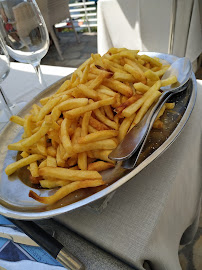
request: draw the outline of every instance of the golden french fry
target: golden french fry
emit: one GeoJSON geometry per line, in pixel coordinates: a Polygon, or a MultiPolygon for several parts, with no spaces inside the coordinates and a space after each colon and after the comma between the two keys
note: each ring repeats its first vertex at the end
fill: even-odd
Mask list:
{"type": "Polygon", "coordinates": [[[126,108],[135,102],[139,99],[142,98],[142,95],[135,94],[135,95],[130,98],[125,102],[120,105],[121,106],[116,107],[115,111],[119,114],[126,108]]]}
{"type": "Polygon", "coordinates": [[[30,154],[24,151],[20,154],[22,157],[23,158],[30,156],[28,155],[30,154]]]}
{"type": "Polygon", "coordinates": [[[153,58],[146,55],[141,55],[140,58],[145,61],[150,63],[155,66],[161,67],[162,65],[162,63],[156,59],[153,58]]]}
{"type": "Polygon", "coordinates": [[[123,140],[127,133],[129,129],[129,128],[133,121],[136,114],[131,115],[130,117],[124,118],[124,119],[120,126],[119,130],[118,139],[120,143],[123,140]]]}
{"type": "Polygon", "coordinates": [[[158,81],[143,95],[143,97],[139,99],[134,103],[132,104],[122,111],[122,115],[125,117],[129,117],[130,116],[138,110],[149,96],[152,95],[153,95],[153,93],[159,90],[161,85],[161,83],[162,82],[158,81]]]}
{"type": "Polygon", "coordinates": [[[166,109],[171,110],[175,107],[175,103],[166,103],[165,106],[166,104],[166,109]]]}
{"type": "Polygon", "coordinates": [[[14,115],[13,114],[10,118],[10,121],[15,123],[21,126],[25,126],[24,125],[25,120],[22,118],[18,116],[14,115]]]}
{"type": "Polygon", "coordinates": [[[28,137],[32,136],[32,125],[31,127],[32,121],[32,115],[29,115],[29,116],[25,118],[24,124],[23,128],[24,126],[24,131],[26,135],[26,137],[28,137]]]}
{"type": "Polygon", "coordinates": [[[130,64],[125,64],[124,67],[124,69],[132,75],[135,79],[135,81],[139,82],[146,83],[146,78],[144,74],[141,69],[139,69],[138,65],[137,68],[135,68],[129,65],[130,64]]]}
{"type": "Polygon", "coordinates": [[[117,123],[109,119],[104,115],[103,115],[99,109],[95,109],[94,112],[95,115],[98,120],[105,124],[109,127],[113,129],[118,130],[118,126],[117,123]]]}
{"type": "Polygon", "coordinates": [[[72,110],[72,109],[84,106],[88,104],[88,99],[86,98],[75,98],[73,99],[67,100],[59,104],[56,108],[60,111],[72,110]]]}
{"type": "Polygon", "coordinates": [[[147,78],[151,80],[155,81],[159,80],[159,76],[154,72],[152,70],[148,70],[144,73],[147,78]]]}
{"type": "Polygon", "coordinates": [[[121,93],[121,94],[126,96],[128,97],[132,96],[133,92],[131,88],[132,87],[130,87],[123,83],[119,81],[115,80],[111,78],[110,79],[106,79],[103,81],[103,85],[104,85],[116,91],[117,92],[121,93]]]}
{"type": "Polygon", "coordinates": [[[88,152],[88,155],[89,157],[98,159],[109,162],[114,164],[115,162],[108,158],[109,154],[113,151],[111,150],[101,150],[97,151],[96,150],[88,152]]]}
{"type": "Polygon", "coordinates": [[[19,160],[11,164],[6,167],[5,171],[7,175],[11,175],[13,173],[18,169],[30,164],[31,163],[36,162],[34,161],[40,160],[44,158],[44,156],[36,154],[32,154],[34,155],[31,155],[25,158],[19,160]]]}
{"type": "Polygon", "coordinates": [[[104,124],[99,121],[91,116],[89,122],[90,125],[95,129],[97,130],[95,131],[99,130],[97,131],[103,130],[107,130],[110,128],[108,127],[104,124]]]}
{"type": "Polygon", "coordinates": [[[44,160],[40,163],[39,168],[47,167],[47,159],[44,160]]]}
{"type": "Polygon", "coordinates": [[[50,147],[47,147],[47,155],[49,155],[53,157],[56,157],[56,153],[57,153],[56,149],[52,146],[48,146],[50,147]]]}
{"type": "Polygon", "coordinates": [[[140,82],[138,83],[134,83],[133,85],[136,91],[137,90],[139,92],[145,93],[146,92],[150,89],[150,87],[140,82]]]}
{"type": "Polygon", "coordinates": [[[48,131],[50,129],[51,123],[48,123],[44,122],[39,130],[40,131],[38,131],[34,134],[28,138],[24,139],[21,143],[22,146],[24,147],[28,147],[39,141],[41,137],[43,137],[48,131]]]}
{"type": "Polygon", "coordinates": [[[111,97],[113,98],[109,98],[105,100],[101,100],[85,106],[78,108],[73,109],[64,113],[65,117],[69,118],[70,119],[74,119],[74,118],[79,116],[85,113],[86,112],[94,110],[100,107],[113,104],[115,101],[115,97],[111,97]]]}
{"type": "Polygon", "coordinates": [[[65,118],[62,123],[61,126],[61,130],[59,131],[61,131],[60,135],[61,141],[63,145],[63,146],[68,153],[72,151],[72,145],[68,132],[68,130],[71,124],[71,121],[70,120],[65,118]]]}
{"type": "Polygon", "coordinates": [[[96,91],[91,88],[86,86],[87,85],[81,84],[79,86],[78,84],[78,89],[80,90],[83,95],[89,98],[92,98],[94,100],[98,100],[98,95],[96,91]]]}
{"type": "Polygon", "coordinates": [[[133,83],[137,80],[133,77],[133,75],[125,73],[115,72],[113,76],[113,79],[116,80],[123,82],[129,82],[133,83]]]}
{"type": "Polygon", "coordinates": [[[135,124],[139,123],[142,118],[146,112],[149,108],[161,94],[161,92],[157,91],[152,94],[154,95],[152,95],[147,98],[142,106],[135,117],[134,122],[135,124]]]}
{"type": "Polygon", "coordinates": [[[166,108],[166,105],[164,104],[161,109],[157,116],[155,121],[159,119],[163,114],[166,108]]]}
{"type": "Polygon", "coordinates": [[[49,167],[39,168],[39,175],[44,177],[50,177],[59,179],[64,180],[77,181],[81,181],[91,179],[100,179],[102,178],[100,174],[97,172],[93,171],[91,171],[71,170],[69,169],[56,167],[56,168],[49,167]]]}
{"type": "Polygon", "coordinates": [[[38,170],[38,166],[36,161],[31,163],[30,164],[30,172],[33,178],[34,177],[38,177],[39,175],[38,170]]]}
{"type": "MultiPolygon", "coordinates": [[[[57,166],[62,167],[66,166],[65,165],[65,159],[64,161],[63,157],[61,153],[60,144],[57,148],[56,158],[57,166]]],[[[51,168],[50,166],[49,168],[51,168]]]]}
{"type": "Polygon", "coordinates": [[[112,130],[104,130],[102,131],[97,131],[95,132],[82,137],[78,138],[78,143],[81,144],[89,143],[98,141],[108,139],[114,137],[116,137],[118,135],[118,131],[112,130]]]}
{"type": "Polygon", "coordinates": [[[41,109],[38,115],[37,116],[37,121],[41,121],[45,116],[46,115],[50,113],[53,108],[57,105],[61,98],[62,97],[57,97],[53,99],[50,99],[41,109]]]}
{"type": "Polygon", "coordinates": [[[63,92],[69,88],[71,84],[71,81],[70,80],[66,80],[60,87],[57,91],[56,93],[59,93],[63,92]]]}
{"type": "Polygon", "coordinates": [[[111,106],[107,105],[109,106],[105,106],[103,107],[106,115],[109,119],[113,121],[114,117],[114,114],[111,108],[111,106]]]}
{"type": "Polygon", "coordinates": [[[83,188],[100,186],[105,184],[105,182],[101,180],[86,180],[84,181],[77,181],[64,186],[59,189],[54,195],[47,197],[41,197],[31,190],[29,193],[29,197],[31,197],[36,200],[42,203],[47,204],[52,204],[68,195],[69,194],[79,189],[83,188]]]}
{"type": "Polygon", "coordinates": [[[103,161],[96,161],[98,162],[90,163],[88,166],[88,170],[93,171],[103,171],[111,168],[114,167],[114,164],[105,162],[103,161]]]}
{"type": "Polygon", "coordinates": [[[55,158],[51,156],[47,156],[47,165],[45,166],[50,167],[57,167],[56,159],[55,158]]]}
{"type": "Polygon", "coordinates": [[[177,77],[173,75],[173,76],[170,77],[166,79],[162,80],[161,81],[161,85],[162,87],[173,84],[177,82],[177,77]]]}
{"type": "Polygon", "coordinates": [[[41,187],[50,189],[52,188],[64,186],[72,182],[70,181],[56,180],[57,181],[47,180],[40,180],[40,183],[41,187]]]}
{"type": "Polygon", "coordinates": [[[76,153],[87,152],[87,151],[103,149],[112,149],[116,148],[117,144],[113,139],[107,139],[99,141],[83,144],[77,144],[73,145],[73,152],[76,153]]]}

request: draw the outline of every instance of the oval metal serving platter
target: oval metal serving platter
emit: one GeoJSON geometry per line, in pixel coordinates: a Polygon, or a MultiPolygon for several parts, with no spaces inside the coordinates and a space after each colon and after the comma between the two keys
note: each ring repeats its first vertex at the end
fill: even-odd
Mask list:
{"type": "MultiPolygon", "coordinates": [[[[103,178],[107,185],[103,187],[83,189],[69,195],[53,205],[46,205],[39,203],[28,197],[30,188],[42,196],[48,196],[54,193],[56,190],[38,189],[33,189],[26,185],[19,179],[18,174],[15,174],[9,177],[4,172],[6,166],[16,160],[16,151],[7,151],[7,145],[20,139],[23,132],[22,128],[11,122],[5,127],[0,136],[0,170],[1,174],[0,185],[0,214],[17,219],[39,219],[52,217],[63,213],[68,212],[93,202],[104,197],[128,181],[131,180],[135,181],[135,175],[138,173],[159,156],[170,146],[180,133],[185,125],[193,109],[195,103],[197,90],[196,87],[196,80],[193,72],[187,90],[173,96],[171,102],[175,102],[177,106],[171,111],[167,111],[163,118],[164,126],[163,130],[157,130],[153,129],[150,133],[142,153],[139,159],[137,167],[131,171],[126,170],[121,167],[121,163],[117,164],[114,169],[109,170],[102,173],[103,178]]],[[[27,114],[34,103],[39,103],[40,99],[54,93],[59,87],[68,77],[68,76],[49,87],[30,102],[26,106],[18,115],[23,117],[27,114]]],[[[159,53],[142,52],[141,54],[146,54],[153,57],[158,57],[164,61],[171,63],[178,58],[175,56],[159,53]]]]}

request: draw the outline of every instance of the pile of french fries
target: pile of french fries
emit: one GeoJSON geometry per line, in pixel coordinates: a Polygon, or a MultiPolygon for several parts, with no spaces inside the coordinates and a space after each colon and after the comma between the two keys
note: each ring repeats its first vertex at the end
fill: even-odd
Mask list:
{"type": "MultiPolygon", "coordinates": [[[[99,186],[105,184],[99,172],[114,167],[114,162],[107,157],[111,151],[123,140],[125,136],[143,117],[149,108],[161,95],[160,87],[172,84],[178,81],[174,75],[165,80],[160,80],[170,65],[163,65],[157,57],[152,58],[146,55],[138,55],[138,50],[128,50],[124,48],[112,48],[104,55],[94,54],[73,73],[70,80],[66,80],[54,94],[40,100],[40,106],[34,103],[29,114],[22,118],[18,116],[12,116],[10,120],[24,128],[24,134],[19,142],[8,145],[8,150],[21,151],[21,159],[7,166],[5,170],[6,174],[10,175],[20,168],[27,166],[30,172],[30,181],[35,184],[39,184],[44,188],[58,188],[54,194],[48,197],[41,197],[31,190],[29,196],[42,203],[52,204],[78,189],[99,186]]],[[[172,109],[175,104],[167,103],[162,108],[154,124],[154,128],[162,128],[163,124],[160,118],[166,109],[172,109]]]]}

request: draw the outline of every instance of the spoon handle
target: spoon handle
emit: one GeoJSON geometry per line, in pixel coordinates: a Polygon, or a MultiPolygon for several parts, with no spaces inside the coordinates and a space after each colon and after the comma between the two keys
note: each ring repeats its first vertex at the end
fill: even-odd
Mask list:
{"type": "Polygon", "coordinates": [[[163,105],[165,103],[172,93],[169,91],[165,91],[160,97],[156,103],[152,106],[150,108],[147,112],[143,118],[137,125],[132,128],[130,132],[126,135],[123,141],[119,144],[117,148],[112,151],[109,156],[110,159],[118,161],[122,161],[130,158],[137,150],[143,141],[145,137],[149,130],[150,126],[152,126],[154,121],[163,105]]]}

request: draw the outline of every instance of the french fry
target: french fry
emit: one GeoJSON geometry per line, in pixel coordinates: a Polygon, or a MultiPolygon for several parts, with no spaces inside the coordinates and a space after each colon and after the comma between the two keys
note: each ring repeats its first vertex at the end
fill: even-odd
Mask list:
{"type": "Polygon", "coordinates": [[[103,123],[104,123],[109,127],[113,129],[118,130],[118,127],[117,123],[116,123],[113,121],[107,118],[107,117],[103,115],[99,109],[95,109],[94,112],[97,119],[103,123]]]}
{"type": "Polygon", "coordinates": [[[105,162],[103,161],[96,161],[98,162],[90,163],[88,166],[88,170],[93,171],[103,171],[111,168],[114,167],[114,164],[105,162]]]}
{"type": "Polygon", "coordinates": [[[122,111],[122,115],[125,117],[129,117],[130,116],[138,110],[149,96],[152,95],[153,95],[153,93],[159,90],[161,85],[161,83],[162,82],[158,81],[143,95],[143,97],[139,99],[134,103],[132,104],[122,111]]]}
{"type": "Polygon", "coordinates": [[[96,150],[88,152],[88,155],[89,157],[98,159],[109,162],[110,163],[114,163],[112,164],[116,163],[108,157],[109,155],[112,151],[113,150],[101,150],[99,151],[96,150]]]}
{"type": "Polygon", "coordinates": [[[175,107],[175,103],[166,103],[165,106],[166,104],[166,109],[171,110],[175,107]]]}
{"type": "MultiPolygon", "coordinates": [[[[111,78],[109,79],[105,79],[103,82],[104,85],[128,97],[132,96],[133,93],[131,88],[123,83],[119,81],[115,80],[111,78]]],[[[109,103],[108,105],[110,105],[109,103]]]]}
{"type": "Polygon", "coordinates": [[[47,156],[47,167],[57,167],[56,159],[55,158],[51,156],[47,156]]]}
{"type": "Polygon", "coordinates": [[[124,119],[120,126],[119,130],[118,139],[120,143],[123,140],[127,133],[129,129],[129,128],[133,121],[135,116],[135,114],[131,115],[130,117],[124,118],[124,119]]]}
{"type": "Polygon", "coordinates": [[[57,109],[61,111],[72,110],[72,109],[84,106],[88,104],[88,99],[86,98],[74,98],[76,99],[67,100],[61,103],[57,106],[57,109]]]}
{"type": "Polygon", "coordinates": [[[47,204],[52,204],[68,195],[69,194],[79,189],[84,188],[100,186],[105,184],[104,181],[100,180],[86,180],[84,181],[77,181],[64,186],[57,191],[54,195],[47,197],[41,197],[31,190],[29,193],[29,197],[31,197],[36,200],[42,203],[47,204]]]}
{"type": "Polygon", "coordinates": [[[113,76],[113,79],[116,80],[123,82],[129,82],[133,83],[137,80],[133,77],[133,75],[125,73],[121,73],[116,71],[113,76]]]}
{"type": "Polygon", "coordinates": [[[147,78],[151,80],[155,81],[159,80],[159,76],[154,72],[152,70],[148,70],[144,73],[147,78]]]}
{"type": "Polygon", "coordinates": [[[28,137],[32,136],[32,125],[31,127],[32,121],[32,115],[29,115],[29,116],[25,118],[24,125],[23,124],[25,135],[26,133],[26,137],[28,137]]]}
{"type": "Polygon", "coordinates": [[[135,117],[134,122],[135,124],[139,123],[142,118],[146,112],[149,108],[161,94],[159,91],[157,91],[153,93],[153,95],[148,97],[141,108],[138,112],[136,116],[135,117]]]}
{"type": "Polygon", "coordinates": [[[114,117],[113,110],[112,112],[111,106],[107,105],[109,106],[105,106],[103,107],[106,115],[109,119],[113,121],[114,117]]]}
{"type": "Polygon", "coordinates": [[[89,98],[92,98],[94,100],[98,100],[98,95],[96,91],[90,88],[83,84],[79,84],[81,85],[78,85],[78,89],[80,90],[83,95],[89,98]]]}
{"type": "Polygon", "coordinates": [[[69,135],[68,130],[71,124],[71,121],[70,120],[65,118],[62,123],[61,126],[60,135],[61,141],[63,145],[64,148],[68,153],[72,151],[72,145],[69,135]]]}
{"type": "Polygon", "coordinates": [[[20,154],[23,158],[30,156],[28,155],[30,154],[24,151],[20,154]]]}
{"type": "MultiPolygon", "coordinates": [[[[81,135],[82,136],[84,137],[87,136],[88,132],[88,127],[89,121],[91,114],[91,112],[86,112],[84,115],[82,122],[81,135]]],[[[87,170],[87,153],[85,152],[83,152],[78,154],[78,167],[82,170],[87,170]]],[[[78,142],[79,140],[81,138],[78,138],[78,142]]]]}
{"type": "Polygon", "coordinates": [[[56,180],[57,181],[47,180],[41,180],[40,183],[41,187],[50,189],[52,188],[64,186],[72,182],[70,181],[56,180]]]}
{"type": "Polygon", "coordinates": [[[112,130],[105,130],[103,131],[97,131],[95,132],[82,137],[78,138],[78,143],[80,144],[84,144],[98,141],[108,139],[114,137],[116,137],[118,135],[118,131],[112,130]]]}
{"type": "Polygon", "coordinates": [[[150,87],[140,82],[138,83],[134,83],[133,85],[136,91],[137,90],[139,92],[145,93],[146,92],[150,89],[150,87]]]}
{"type": "Polygon", "coordinates": [[[73,145],[73,152],[75,153],[79,153],[93,150],[106,149],[112,149],[116,148],[117,144],[113,139],[107,139],[99,141],[83,144],[77,144],[73,145]]]}
{"type": "Polygon", "coordinates": [[[32,154],[34,155],[31,155],[25,158],[19,160],[7,166],[5,170],[6,174],[9,175],[13,174],[16,170],[30,164],[31,163],[36,162],[34,161],[40,160],[44,158],[42,155],[32,154]]]}
{"type": "Polygon", "coordinates": [[[161,81],[161,85],[162,87],[173,84],[177,82],[177,77],[173,75],[173,76],[170,77],[166,79],[162,80],[161,81]]]}
{"type": "Polygon", "coordinates": [[[127,64],[125,64],[124,67],[124,69],[132,75],[135,79],[135,81],[139,82],[146,83],[146,79],[144,74],[141,69],[139,69],[138,65],[136,69],[133,67],[127,64]]]}
{"type": "Polygon", "coordinates": [[[42,120],[45,116],[46,115],[50,113],[51,111],[57,104],[60,100],[62,98],[58,97],[57,98],[51,99],[43,106],[43,109],[42,107],[37,117],[37,122],[42,120]]]}
{"type": "Polygon", "coordinates": [[[146,55],[141,55],[140,58],[145,61],[150,63],[155,66],[161,67],[162,65],[163,64],[159,61],[153,58],[146,55]]]}
{"type": "Polygon", "coordinates": [[[94,110],[99,108],[100,107],[113,104],[115,102],[115,98],[113,97],[111,98],[109,98],[105,100],[102,100],[95,102],[91,104],[89,104],[83,107],[73,109],[64,113],[65,117],[69,118],[70,119],[74,119],[74,118],[79,116],[85,113],[86,112],[94,110]]]}
{"type": "Polygon", "coordinates": [[[10,118],[10,121],[19,125],[24,126],[24,124],[25,120],[22,118],[18,116],[14,115],[13,114],[10,118]]]}
{"type": "Polygon", "coordinates": [[[121,106],[116,107],[115,111],[119,114],[126,108],[135,102],[139,99],[142,98],[142,95],[135,94],[135,95],[130,98],[125,102],[120,105],[121,106]]]}
{"type": "Polygon", "coordinates": [[[38,177],[39,175],[38,170],[38,166],[36,161],[31,163],[30,164],[30,172],[33,178],[34,177],[38,177]]]}
{"type": "Polygon", "coordinates": [[[96,179],[100,179],[102,178],[100,174],[97,172],[93,171],[91,171],[72,170],[64,168],[58,168],[60,167],[55,168],[49,167],[39,168],[39,175],[45,177],[57,178],[57,179],[73,181],[81,181],[91,179],[91,180],[96,179]]]}

